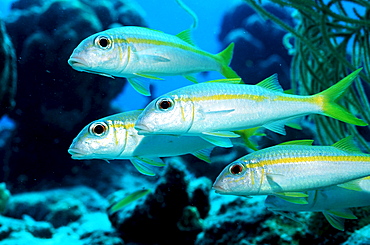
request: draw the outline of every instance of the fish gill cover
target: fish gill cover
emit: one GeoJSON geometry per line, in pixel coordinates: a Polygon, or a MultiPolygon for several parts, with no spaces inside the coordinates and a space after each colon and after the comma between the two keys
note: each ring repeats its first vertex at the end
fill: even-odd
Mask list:
{"type": "MultiPolygon", "coordinates": [[[[297,244],[303,241],[312,244],[348,244],[357,239],[368,241],[369,208],[353,209],[353,213],[358,219],[345,221],[346,232],[341,232],[330,226],[320,213],[295,213],[281,217],[266,210],[263,197],[246,198],[221,196],[210,191],[211,184],[226,165],[250,152],[239,139],[232,140],[234,147],[229,149],[217,148],[210,154],[211,165],[190,155],[163,159],[167,166],[154,170],[156,177],[147,177],[140,174],[126,161],[113,161],[109,164],[98,160],[86,160],[82,163],[71,159],[67,150],[73,139],[83,127],[93,121],[123,110],[140,109],[157,96],[191,83],[177,77],[168,79],[171,83],[152,83],[153,97],[143,98],[130,88],[123,78],[112,79],[92,74],[76,72],[66,63],[73,50],[85,37],[118,26],[146,26],[174,35],[191,26],[192,17],[183,18],[176,16],[169,21],[171,30],[165,30],[162,11],[166,6],[179,7],[173,2],[157,6],[158,2],[140,1],[141,7],[133,1],[116,0],[106,1],[19,0],[12,3],[10,14],[3,18],[7,32],[13,44],[17,65],[17,91],[15,95],[15,68],[11,45],[4,40],[6,62],[1,82],[1,102],[6,104],[2,111],[15,122],[15,127],[1,127],[1,136],[6,142],[0,153],[3,161],[0,179],[7,184],[1,184],[0,206],[6,206],[4,216],[0,216],[1,231],[0,244],[41,244],[51,242],[58,244],[297,244]],[[118,204],[132,193],[140,193],[147,187],[153,191],[131,204],[122,207],[118,204]],[[146,18],[141,8],[147,10],[153,18],[146,18]],[[106,212],[109,208],[120,206],[114,213],[106,212]],[[11,197],[6,187],[13,193],[11,197]]],[[[285,0],[253,1],[246,0],[236,5],[225,3],[226,13],[221,12],[219,5],[212,1],[204,1],[205,6],[189,0],[189,5],[200,18],[193,36],[197,45],[208,52],[216,53],[226,48],[231,42],[235,43],[231,66],[246,84],[255,84],[277,72],[281,85],[286,90],[292,87],[294,94],[309,95],[323,91],[358,68],[364,67],[352,87],[339,102],[353,114],[369,122],[367,95],[369,76],[369,2],[364,0],[350,1],[307,1],[285,0]],[[224,16],[221,24],[209,22],[216,8],[224,16]],[[221,45],[210,41],[212,32],[217,34],[221,45]]],[[[259,149],[292,139],[315,138],[321,145],[329,145],[350,134],[354,135],[362,150],[369,152],[367,140],[368,128],[345,124],[321,115],[303,119],[300,132],[296,123],[291,123],[285,136],[257,129],[239,134],[250,136],[254,146],[259,149]]],[[[203,81],[221,78],[212,73],[203,73],[196,77],[203,81]]],[[[350,219],[355,216],[336,212],[350,219]]]]}

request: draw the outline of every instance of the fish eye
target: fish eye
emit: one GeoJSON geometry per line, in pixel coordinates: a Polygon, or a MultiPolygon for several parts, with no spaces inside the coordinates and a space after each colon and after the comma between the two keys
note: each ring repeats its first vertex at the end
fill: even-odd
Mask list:
{"type": "Polygon", "coordinates": [[[162,111],[166,111],[173,108],[174,104],[174,101],[170,98],[163,98],[159,99],[156,103],[157,110],[158,109],[162,111]]]}
{"type": "Polygon", "coordinates": [[[108,130],[108,126],[105,123],[101,122],[97,122],[90,125],[89,129],[90,134],[92,134],[96,136],[100,136],[104,135],[107,131],[108,130]]]}
{"type": "Polygon", "coordinates": [[[236,175],[241,174],[244,169],[244,167],[240,164],[235,164],[231,166],[230,166],[229,170],[231,174],[236,175]]]}
{"type": "Polygon", "coordinates": [[[102,49],[108,49],[112,46],[112,42],[110,38],[105,36],[99,36],[95,38],[95,43],[102,49]]]}

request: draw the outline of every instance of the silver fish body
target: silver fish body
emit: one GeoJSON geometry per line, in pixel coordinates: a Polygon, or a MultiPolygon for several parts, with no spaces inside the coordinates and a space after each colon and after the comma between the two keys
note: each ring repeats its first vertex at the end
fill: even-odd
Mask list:
{"type": "Polygon", "coordinates": [[[176,36],[147,28],[132,26],[126,26],[106,30],[90,36],[83,40],[74,50],[68,62],[75,70],[98,74],[110,77],[123,77],[127,78],[132,86],[139,92],[146,95],[150,95],[148,83],[141,81],[141,78],[162,79],[157,76],[162,76],[187,75],[204,71],[218,71],[227,77],[238,77],[234,71],[228,66],[233,52],[233,44],[219,54],[214,55],[195,47],[190,40],[189,32],[183,32],[176,36]]]}
{"type": "Polygon", "coordinates": [[[220,174],[214,183],[213,187],[217,193],[223,194],[248,196],[251,195],[264,195],[294,192],[298,192],[322,188],[343,183],[370,175],[370,155],[354,150],[354,146],[350,142],[350,138],[346,138],[331,146],[284,145],[278,145],[254,152],[239,159],[228,165],[220,174]]]}
{"type": "Polygon", "coordinates": [[[323,92],[310,96],[304,96],[284,94],[274,75],[256,85],[236,84],[234,79],[222,80],[191,85],[170,92],[154,100],[147,106],[139,117],[135,127],[142,134],[199,135],[206,139],[213,137],[212,141],[217,145],[224,146],[222,142],[218,144],[216,137],[236,137],[231,131],[239,130],[261,126],[281,134],[285,134],[284,125],[293,118],[311,114],[320,114],[332,117],[345,122],[357,125],[366,125],[368,124],[357,118],[335,102],[350,84],[360,71],[359,69],[323,92]]]}
{"type": "Polygon", "coordinates": [[[138,135],[134,127],[134,123],[141,111],[137,110],[115,114],[95,121],[84,127],[73,141],[68,151],[72,156],[73,159],[101,159],[105,160],[128,159],[142,165],[158,162],[158,157],[163,157],[176,156],[190,153],[206,160],[209,156],[207,151],[212,149],[213,145],[199,137],[190,137],[168,136],[163,135],[157,136],[148,136],[138,135]]]}

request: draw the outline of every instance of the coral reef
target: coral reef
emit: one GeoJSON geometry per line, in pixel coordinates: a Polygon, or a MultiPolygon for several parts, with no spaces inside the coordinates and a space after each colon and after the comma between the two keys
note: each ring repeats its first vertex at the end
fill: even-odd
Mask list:
{"type": "Polygon", "coordinates": [[[123,241],[114,233],[105,211],[109,203],[94,190],[83,186],[67,189],[56,189],[47,191],[17,194],[13,196],[8,206],[4,216],[0,216],[0,239],[6,244],[76,244],[80,245],[95,244],[109,244],[114,245],[123,244],[123,241]]]}
{"type": "Polygon", "coordinates": [[[356,231],[351,235],[347,241],[342,244],[344,245],[363,245],[370,244],[370,225],[367,225],[361,229],[356,231]]]}
{"type": "Polygon", "coordinates": [[[16,107],[9,115],[17,124],[12,140],[2,153],[4,161],[4,173],[0,173],[0,178],[8,181],[9,188],[17,192],[25,187],[42,186],[42,182],[58,182],[62,176],[73,173],[77,174],[82,163],[71,160],[67,150],[71,141],[82,127],[92,120],[103,117],[112,112],[110,108],[110,101],[120,93],[125,83],[124,79],[111,79],[101,76],[78,72],[72,69],[67,63],[69,56],[81,40],[92,34],[107,28],[111,25],[145,25],[143,19],[130,5],[128,1],[121,0],[96,2],[79,0],[67,1],[51,0],[45,1],[41,0],[37,1],[19,0],[13,3],[11,12],[6,21],[6,25],[15,48],[18,61],[18,91],[16,97],[16,107]]]}
{"type": "MultiPolygon", "coordinates": [[[[204,217],[204,199],[207,199],[211,184],[209,180],[205,180],[207,187],[202,184],[204,180],[193,184],[189,187],[189,175],[181,161],[171,161],[165,168],[163,174],[154,190],[143,199],[139,200],[137,204],[128,206],[113,214],[109,217],[113,225],[117,230],[124,241],[136,244],[174,244],[174,241],[181,241],[181,244],[193,244],[197,234],[202,230],[201,212],[204,217]],[[197,204],[193,197],[196,195],[202,197],[197,204]],[[192,191],[193,195],[187,192],[188,187],[192,191]],[[145,236],[141,235],[143,230],[145,230],[145,236]]],[[[210,205],[207,201],[205,206],[210,205]]]]}
{"type": "Polygon", "coordinates": [[[0,117],[9,112],[14,108],[15,104],[14,98],[16,93],[17,76],[17,72],[15,51],[12,43],[6,31],[4,22],[0,19],[0,43],[2,44],[0,47],[0,117]]]}

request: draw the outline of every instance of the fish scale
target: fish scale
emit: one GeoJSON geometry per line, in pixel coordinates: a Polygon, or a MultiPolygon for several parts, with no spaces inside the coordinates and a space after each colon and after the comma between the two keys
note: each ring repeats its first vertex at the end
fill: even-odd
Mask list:
{"type": "Polygon", "coordinates": [[[185,137],[157,135],[151,136],[146,136],[138,135],[134,128],[134,124],[140,112],[139,110],[115,114],[95,121],[84,127],[73,141],[68,151],[72,156],[72,158],[81,160],[86,159],[101,159],[105,160],[124,159],[129,159],[141,173],[148,175],[154,175],[154,172],[146,165],[163,166],[164,164],[158,157],[164,157],[181,155],[189,153],[205,161],[210,162],[210,155],[213,145],[199,137],[185,137]],[[102,128],[101,132],[94,133],[95,124],[102,128]]]}
{"type": "Polygon", "coordinates": [[[348,147],[350,143],[351,137],[342,140],[332,146],[281,145],[278,145],[254,152],[235,161],[226,167],[217,178],[214,184],[214,188],[218,193],[236,195],[259,195],[274,194],[282,192],[290,192],[303,191],[321,188],[339,184],[370,175],[370,155],[348,147]],[[235,166],[240,166],[243,170],[239,173],[235,174],[230,170],[235,166]]]}
{"type": "Polygon", "coordinates": [[[232,131],[248,129],[261,126],[280,134],[285,134],[284,125],[294,118],[312,114],[319,114],[332,117],[345,122],[363,126],[368,124],[357,118],[341,106],[337,104],[337,100],[351,84],[361,69],[358,69],[331,87],[318,94],[307,96],[284,94],[275,74],[256,85],[240,84],[234,79],[217,80],[183,87],[161,96],[150,103],[139,116],[135,127],[139,133],[144,135],[157,134],[184,135],[192,136],[198,135],[216,145],[224,147],[231,145],[228,137],[238,137],[232,131]],[[163,108],[159,105],[164,101],[167,106],[163,108]]]}
{"type": "Polygon", "coordinates": [[[127,78],[129,83],[140,93],[144,95],[150,95],[149,84],[144,78],[149,79],[162,80],[161,76],[172,76],[179,75],[184,76],[193,82],[195,79],[192,74],[205,71],[216,71],[221,73],[224,77],[231,78],[238,78],[238,76],[229,66],[233,53],[234,44],[232,43],[224,50],[217,54],[212,54],[198,48],[192,43],[189,30],[184,31],[175,36],[147,28],[134,26],[124,26],[103,31],[90,36],[83,40],[74,50],[68,61],[69,65],[77,71],[87,72],[109,77],[123,77],[127,78]]]}

